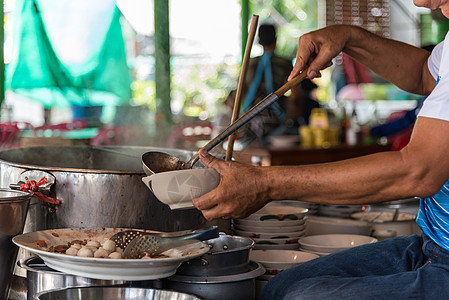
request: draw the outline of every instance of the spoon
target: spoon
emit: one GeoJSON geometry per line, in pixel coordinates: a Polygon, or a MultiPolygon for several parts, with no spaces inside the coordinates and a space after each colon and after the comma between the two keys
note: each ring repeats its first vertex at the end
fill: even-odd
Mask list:
{"type": "MultiPolygon", "coordinates": [[[[286,83],[277,90],[267,96],[259,102],[247,112],[205,145],[202,149],[209,151],[257,115],[266,108],[275,102],[289,90],[294,86],[306,78],[307,74],[307,68],[298,75],[286,83]]],[[[156,151],[153,151],[142,154],[142,158],[143,168],[145,173],[149,176],[154,174],[162,172],[187,169],[191,169],[195,163],[199,160],[199,155],[198,151],[187,163],[182,161],[176,157],[166,153],[156,151]]]]}

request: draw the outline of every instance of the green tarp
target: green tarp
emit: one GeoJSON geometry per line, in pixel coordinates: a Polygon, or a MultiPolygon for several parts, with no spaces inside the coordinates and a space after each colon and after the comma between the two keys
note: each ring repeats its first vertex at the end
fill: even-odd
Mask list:
{"type": "MultiPolygon", "coordinates": [[[[104,30],[97,33],[95,37],[100,40],[97,47],[91,50],[85,62],[74,64],[66,63],[59,58],[52,44],[40,8],[49,9],[44,16],[51,17],[51,13],[70,14],[71,10],[59,11],[51,11],[51,5],[44,5],[46,0],[16,0],[16,4],[13,14],[13,35],[14,51],[12,60],[6,67],[6,89],[10,89],[19,94],[40,102],[46,108],[57,106],[90,106],[105,105],[110,106],[128,103],[131,97],[131,80],[130,73],[126,60],[125,45],[120,22],[120,12],[113,2],[109,15],[105,13],[102,17],[110,19],[110,25],[104,30]]],[[[79,15],[79,25],[73,30],[98,30],[98,28],[83,28],[83,16],[79,15]]],[[[97,1],[90,1],[93,10],[97,1]]],[[[73,5],[78,0],[71,0],[73,5]]]]}

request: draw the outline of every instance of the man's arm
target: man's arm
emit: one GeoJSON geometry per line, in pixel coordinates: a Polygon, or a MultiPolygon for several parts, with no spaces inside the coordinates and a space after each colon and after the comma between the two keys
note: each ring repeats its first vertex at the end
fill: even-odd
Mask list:
{"type": "Polygon", "coordinates": [[[256,167],[234,162],[227,162],[212,157],[204,151],[200,152],[201,161],[207,166],[216,169],[221,175],[220,186],[199,198],[194,199],[193,203],[203,214],[208,219],[223,217],[242,218],[254,212],[270,201],[286,199],[331,204],[366,204],[407,198],[416,196],[423,197],[430,196],[436,193],[449,177],[449,161],[446,150],[449,143],[449,122],[431,118],[420,117],[417,121],[409,144],[400,151],[383,152],[366,156],[332,163],[298,166],[256,167]]]}
{"type": "Polygon", "coordinates": [[[403,90],[413,93],[426,95],[430,93],[435,85],[435,81],[428,70],[427,65],[427,59],[430,53],[423,49],[397,41],[381,37],[359,27],[347,25],[333,25],[304,35],[299,38],[299,44],[296,63],[290,78],[296,75],[309,64],[308,76],[312,78],[318,76],[320,70],[324,69],[332,64],[332,59],[342,51],[346,53],[388,81],[396,85],[403,90]]]}

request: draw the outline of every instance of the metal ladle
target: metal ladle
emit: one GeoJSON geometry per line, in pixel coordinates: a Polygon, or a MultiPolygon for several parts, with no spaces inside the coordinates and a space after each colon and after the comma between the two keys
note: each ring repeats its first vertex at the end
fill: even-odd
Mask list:
{"type": "MultiPolygon", "coordinates": [[[[239,118],[233,123],[205,145],[202,149],[209,151],[257,115],[266,108],[275,102],[289,90],[307,77],[307,68],[304,71],[286,83],[277,90],[267,96],[239,118]]],[[[144,172],[149,176],[156,173],[178,170],[191,169],[200,157],[198,152],[187,162],[182,161],[176,157],[166,153],[155,151],[150,151],[142,155],[142,160],[144,172]]]]}

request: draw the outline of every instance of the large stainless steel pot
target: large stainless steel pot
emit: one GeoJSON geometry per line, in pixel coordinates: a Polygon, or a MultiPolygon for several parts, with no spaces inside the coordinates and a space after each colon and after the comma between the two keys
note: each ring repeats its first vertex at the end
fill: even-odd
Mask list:
{"type": "Polygon", "coordinates": [[[19,191],[13,191],[4,189],[0,189],[0,299],[7,299],[11,282],[14,265],[18,251],[18,247],[13,244],[12,239],[15,235],[22,233],[23,230],[28,207],[31,194],[19,191]]]}
{"type": "Polygon", "coordinates": [[[27,282],[27,300],[35,300],[38,293],[58,289],[72,287],[105,286],[124,286],[129,284],[130,282],[114,280],[100,280],[63,273],[52,269],[46,266],[41,258],[36,256],[35,256],[21,260],[18,263],[20,267],[26,270],[27,282]]]}
{"type": "Polygon", "coordinates": [[[38,300],[59,300],[63,299],[68,300],[87,300],[91,299],[100,300],[108,300],[112,299],[131,300],[138,299],[147,300],[158,300],[162,299],[167,300],[201,300],[201,298],[189,294],[172,291],[145,288],[125,287],[86,287],[84,288],[70,288],[51,291],[38,295],[38,300]]]}
{"type": "MultiPolygon", "coordinates": [[[[118,227],[141,228],[165,231],[173,231],[203,227],[208,225],[200,212],[194,209],[171,211],[169,207],[158,201],[141,180],[144,175],[140,156],[154,147],[92,147],[86,146],[58,147],[53,147],[37,147],[13,149],[0,152],[0,173],[1,187],[6,187],[31,178],[38,180],[44,175],[54,178],[55,184],[50,188],[55,197],[63,202],[60,206],[50,206],[34,199],[31,203],[28,218],[26,222],[25,232],[57,228],[90,227],[118,227]]],[[[192,151],[170,149],[158,149],[184,159],[192,156],[192,151]]]]}

